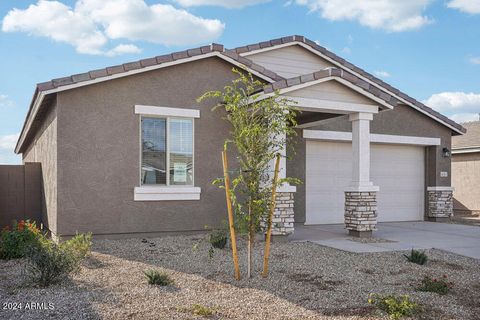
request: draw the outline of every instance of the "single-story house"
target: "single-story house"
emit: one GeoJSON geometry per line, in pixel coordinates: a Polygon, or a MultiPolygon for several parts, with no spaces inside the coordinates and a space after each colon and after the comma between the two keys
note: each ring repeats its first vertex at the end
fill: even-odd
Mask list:
{"type": "Polygon", "coordinates": [[[454,213],[462,215],[480,214],[480,120],[462,124],[467,130],[466,134],[453,137],[452,142],[452,184],[454,188],[454,213]]]}
{"type": "Polygon", "coordinates": [[[215,44],[74,75],[38,84],[15,150],[27,162],[40,162],[43,170],[44,196],[43,222],[55,237],[90,231],[99,236],[152,235],[168,232],[186,232],[203,230],[205,225],[218,226],[226,217],[225,194],[211,181],[222,176],[221,150],[230,128],[218,112],[210,111],[215,102],[197,103],[196,99],[207,91],[221,89],[235,78],[232,67],[251,73],[266,84],[261,94],[268,96],[275,90],[294,101],[302,112],[299,116],[294,156],[283,159],[280,175],[300,178],[304,183],[297,186],[284,185],[280,187],[275,215],[275,234],[291,234],[295,223],[312,224],[328,224],[345,223],[351,235],[370,235],[379,221],[443,220],[452,214],[451,164],[450,153],[452,136],[463,135],[465,128],[303,36],[290,36],[231,49],[215,44]]]}

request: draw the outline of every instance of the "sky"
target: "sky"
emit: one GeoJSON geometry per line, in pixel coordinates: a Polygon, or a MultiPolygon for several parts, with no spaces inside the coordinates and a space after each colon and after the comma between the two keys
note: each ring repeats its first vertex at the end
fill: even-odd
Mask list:
{"type": "Polygon", "coordinates": [[[215,42],[223,44],[229,48],[295,34],[304,35],[346,59],[458,122],[478,120],[480,109],[480,0],[227,0],[65,0],[51,1],[1,0],[0,8],[0,163],[14,164],[21,163],[20,157],[14,154],[13,149],[24,121],[36,84],[52,79],[215,42]]]}

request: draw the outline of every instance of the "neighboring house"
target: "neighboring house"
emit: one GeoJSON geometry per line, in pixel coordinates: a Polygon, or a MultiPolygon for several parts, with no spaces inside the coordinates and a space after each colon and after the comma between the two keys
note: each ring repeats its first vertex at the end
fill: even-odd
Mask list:
{"type": "Polygon", "coordinates": [[[73,235],[77,231],[112,237],[127,235],[153,235],[164,232],[183,232],[203,230],[205,225],[219,225],[226,216],[225,194],[211,181],[222,175],[221,149],[230,129],[220,113],[211,111],[214,102],[197,103],[195,99],[207,91],[221,89],[234,79],[233,67],[249,72],[265,83],[263,97],[275,90],[295,101],[301,110],[294,156],[283,162],[280,175],[297,177],[304,181],[300,186],[280,186],[275,221],[276,235],[293,232],[293,223],[318,224],[345,223],[350,233],[359,236],[371,233],[378,221],[442,220],[452,213],[451,162],[451,137],[466,132],[463,127],[375,77],[302,36],[290,36],[228,50],[216,44],[75,75],[38,84],[16,148],[26,162],[41,162],[43,170],[45,208],[42,219],[54,235],[73,235]]]}
{"type": "Polygon", "coordinates": [[[456,214],[480,214],[480,121],[476,121],[462,124],[467,130],[466,135],[454,137],[452,141],[452,182],[454,189],[454,210],[456,214]]]}

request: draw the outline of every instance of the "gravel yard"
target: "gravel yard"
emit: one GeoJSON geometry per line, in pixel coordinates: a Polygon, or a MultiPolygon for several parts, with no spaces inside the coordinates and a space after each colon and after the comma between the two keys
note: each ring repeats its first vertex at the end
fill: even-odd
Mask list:
{"type": "MultiPolygon", "coordinates": [[[[150,239],[146,243],[139,239],[117,240],[95,240],[92,254],[85,262],[80,272],[67,281],[44,289],[32,287],[24,282],[22,260],[0,261],[0,301],[2,305],[0,319],[43,319],[49,317],[53,319],[188,319],[203,318],[193,314],[192,309],[195,304],[211,308],[214,312],[213,319],[382,319],[382,315],[367,304],[368,295],[373,292],[383,294],[409,294],[414,301],[423,304],[423,311],[417,318],[424,319],[480,319],[480,261],[436,250],[428,250],[429,262],[424,266],[408,263],[401,252],[360,254],[349,253],[309,243],[274,243],[271,252],[270,276],[267,280],[260,277],[263,243],[259,243],[256,252],[255,278],[238,281],[233,280],[233,268],[229,249],[215,250],[213,258],[208,257],[210,245],[204,235],[178,236],[150,239]],[[445,296],[414,290],[416,286],[425,275],[440,277],[445,273],[454,283],[454,290],[445,296]],[[175,286],[159,287],[148,285],[142,271],[152,268],[165,271],[175,280],[175,286]],[[26,303],[54,303],[54,310],[26,310],[26,303]],[[5,303],[21,303],[21,310],[4,310],[5,303]]],[[[244,242],[240,241],[240,266],[245,267],[246,250],[244,242]]],[[[241,275],[247,274],[244,267],[241,275]]]]}

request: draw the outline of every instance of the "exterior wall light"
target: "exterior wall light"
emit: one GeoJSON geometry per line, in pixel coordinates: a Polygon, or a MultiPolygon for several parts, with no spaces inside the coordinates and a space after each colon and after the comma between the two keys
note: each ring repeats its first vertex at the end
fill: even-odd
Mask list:
{"type": "Polygon", "coordinates": [[[451,152],[448,148],[444,147],[442,150],[442,153],[443,157],[449,158],[451,156],[451,152]]]}

